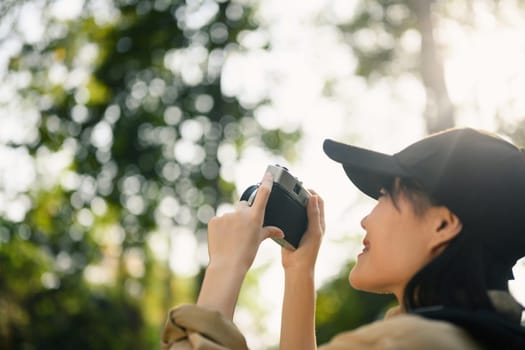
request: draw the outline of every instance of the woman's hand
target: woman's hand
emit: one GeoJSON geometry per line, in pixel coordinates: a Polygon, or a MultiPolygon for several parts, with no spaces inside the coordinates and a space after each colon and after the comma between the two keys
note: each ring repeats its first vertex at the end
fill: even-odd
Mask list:
{"type": "Polygon", "coordinates": [[[273,178],[268,172],[263,178],[252,207],[245,201],[241,201],[235,212],[212,218],[208,224],[208,248],[210,260],[196,304],[219,312],[231,321],[240,289],[245,275],[252,264],[260,244],[265,239],[270,237],[281,238],[285,236],[279,228],[273,227],[262,227],[264,219],[265,208],[273,185],[273,178]]]}
{"type": "Polygon", "coordinates": [[[235,211],[224,215],[220,217],[215,217],[210,220],[208,224],[208,248],[210,260],[210,265],[219,266],[235,266],[247,271],[250,267],[254,259],[260,244],[264,239],[272,237],[281,238],[285,235],[279,228],[270,226],[263,227],[265,209],[273,184],[273,179],[270,173],[266,173],[261,182],[256,195],[252,206],[249,206],[247,201],[240,201],[235,211]]]}
{"type": "Polygon", "coordinates": [[[309,190],[312,195],[309,200],[307,207],[308,225],[306,231],[301,240],[298,248],[294,251],[282,248],[282,264],[285,270],[298,268],[300,269],[313,270],[314,268],[321,242],[325,229],[324,206],[324,202],[320,196],[313,190],[309,190]]]}

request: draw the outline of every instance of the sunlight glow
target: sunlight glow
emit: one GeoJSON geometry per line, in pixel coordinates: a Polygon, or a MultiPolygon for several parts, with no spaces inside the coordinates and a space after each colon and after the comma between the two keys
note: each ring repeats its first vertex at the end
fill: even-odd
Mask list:
{"type": "Polygon", "coordinates": [[[77,18],[80,14],[82,10],[84,4],[84,0],[55,0],[52,4],[50,11],[52,15],[58,19],[63,20],[71,20],[77,18]]]}
{"type": "MultiPolygon", "coordinates": [[[[318,287],[339,273],[341,266],[354,257],[360,249],[363,231],[358,223],[374,204],[353,187],[338,164],[329,160],[322,151],[322,142],[327,137],[392,154],[425,135],[424,121],[425,91],[420,78],[409,72],[394,77],[380,76],[371,83],[355,75],[358,62],[346,39],[333,24],[348,21],[362,2],[355,0],[267,0],[257,2],[257,19],[261,24],[258,29],[239,33],[240,50],[215,50],[210,53],[200,43],[185,49],[173,48],[165,53],[163,65],[187,85],[197,85],[208,77],[219,74],[222,63],[222,90],[225,96],[235,96],[246,109],[253,108],[256,121],[268,130],[303,131],[296,158],[289,165],[282,155],[271,154],[253,140],[243,149],[242,158],[232,138],[240,131],[228,124],[223,133],[232,137],[219,145],[220,176],[225,180],[234,182],[239,193],[260,180],[267,164],[284,164],[309,188],[315,189],[325,200],[327,230],[318,260],[316,282],[318,287]]],[[[497,131],[498,118],[511,124],[525,118],[525,67],[525,17],[516,8],[520,1],[502,1],[497,16],[486,2],[470,1],[472,8],[464,8],[461,2],[442,2],[440,10],[449,13],[436,24],[436,39],[442,53],[447,89],[455,107],[457,125],[497,131]]],[[[40,115],[36,108],[19,109],[16,102],[17,91],[31,83],[30,71],[7,76],[0,88],[0,215],[20,223],[32,205],[26,193],[35,183],[47,189],[60,182],[64,190],[75,191],[71,201],[75,208],[91,205],[79,211],[76,219],[81,226],[89,227],[108,210],[108,204],[97,194],[111,193],[117,166],[108,162],[98,177],[78,176],[70,168],[78,141],[69,138],[58,152],[42,148],[33,159],[24,146],[37,142],[40,115]]],[[[263,349],[274,344],[279,335],[281,302],[283,287],[280,248],[274,241],[263,242],[253,268],[267,271],[260,277],[258,297],[268,313],[255,316],[241,305],[235,316],[252,350],[263,349]]],[[[159,260],[166,260],[178,276],[195,276],[208,257],[206,247],[199,245],[194,232],[166,225],[148,236],[148,245],[159,260]]],[[[87,123],[91,118],[86,107],[90,97],[85,85],[90,77],[90,69],[100,52],[97,44],[87,44],[75,59],[78,65],[70,71],[61,61],[52,65],[48,73],[50,82],[75,91],[71,119],[77,123],[87,123]]],[[[104,250],[103,261],[87,267],[83,273],[89,283],[105,284],[114,282],[125,233],[120,225],[96,228],[92,236],[104,250]]],[[[178,162],[199,165],[205,158],[204,148],[197,143],[209,126],[196,119],[183,121],[180,137],[169,150],[178,162]]],[[[43,39],[42,1],[24,3],[16,30],[30,44],[43,39]]],[[[215,0],[193,1],[175,14],[185,28],[197,29],[209,23],[219,10],[215,0]]],[[[103,120],[95,124],[90,140],[102,158],[113,142],[112,127],[120,117],[120,108],[115,105],[107,108],[103,120]]],[[[123,203],[132,214],[141,214],[146,206],[141,194],[144,179],[130,176],[119,184],[123,203]]],[[[184,224],[192,221],[191,212],[174,197],[166,195],[155,212],[161,222],[184,224]]],[[[147,82],[136,79],[126,106],[136,111],[148,96],[158,97],[167,88],[162,80],[147,82]]],[[[69,21],[82,13],[84,0],[59,0],[52,3],[52,16],[69,21]]],[[[95,22],[101,25],[114,23],[120,15],[109,0],[94,0],[89,3],[95,14],[95,22]]],[[[355,35],[356,42],[363,49],[394,44],[376,28],[365,28],[355,35]]],[[[514,267],[515,281],[510,282],[511,293],[525,305],[525,258],[514,267]]],[[[126,269],[138,279],[144,274],[145,258],[140,251],[128,250],[125,254],[126,269]]],[[[0,47],[0,77],[4,76],[6,61],[22,49],[21,42],[7,38],[0,47]]],[[[177,138],[172,127],[161,130],[146,125],[139,136],[143,142],[177,138]]],[[[408,30],[401,39],[400,46],[411,54],[419,52],[421,36],[416,30],[408,30]]],[[[169,126],[176,126],[187,118],[180,108],[173,104],[164,111],[163,119],[169,126]]],[[[182,169],[174,162],[169,162],[162,168],[162,176],[169,182],[180,178],[182,169]]],[[[193,105],[199,113],[208,114],[215,102],[210,96],[200,95],[193,105]]],[[[226,16],[234,22],[242,16],[242,0],[227,5],[226,16]]],[[[219,25],[211,29],[210,40],[219,42],[227,37],[229,28],[219,25]]],[[[59,287],[59,279],[53,273],[42,274],[42,283],[50,289],[59,287]]],[[[402,21],[407,15],[403,7],[394,7],[386,16],[394,22],[402,21]]],[[[45,127],[51,132],[62,127],[60,118],[48,117],[45,127]]],[[[210,206],[202,206],[197,218],[204,223],[214,214],[210,206]]],[[[253,121],[245,117],[240,128],[247,136],[253,128],[253,121]]],[[[183,196],[189,202],[200,195],[196,189],[188,187],[183,196]]],[[[129,280],[125,285],[133,294],[140,295],[141,285],[129,280]]],[[[368,2],[372,16],[383,16],[381,6],[368,2]]],[[[217,209],[218,215],[234,210],[234,204],[227,203],[217,209]]],[[[116,44],[124,52],[131,44],[128,37],[116,44]]],[[[72,238],[80,240],[83,234],[71,229],[72,238]]],[[[8,239],[9,232],[0,232],[0,243],[8,239]]],[[[68,269],[68,257],[63,255],[61,265],[68,269]]],[[[209,168],[208,177],[219,169],[209,168]]],[[[0,33],[12,28],[1,27],[0,33]]]]}
{"type": "Polygon", "coordinates": [[[480,127],[493,130],[496,126],[494,116],[499,115],[510,121],[521,119],[525,114],[525,103],[522,97],[525,85],[525,74],[517,74],[525,61],[525,44],[522,39],[525,34],[525,19],[520,25],[512,27],[508,24],[489,21],[475,30],[469,30],[450,23],[443,28],[443,34],[454,39],[449,46],[446,66],[446,75],[451,97],[459,110],[460,124],[469,125],[476,124],[480,127]]]}
{"type": "Polygon", "coordinates": [[[194,262],[197,249],[197,242],[194,233],[187,229],[182,228],[178,228],[171,233],[170,266],[174,272],[181,276],[194,276],[198,271],[198,267],[194,262]]]}

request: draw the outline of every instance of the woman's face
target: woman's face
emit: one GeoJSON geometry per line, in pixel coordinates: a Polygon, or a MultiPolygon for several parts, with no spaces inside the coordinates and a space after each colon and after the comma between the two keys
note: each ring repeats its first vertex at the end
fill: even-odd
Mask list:
{"type": "Polygon", "coordinates": [[[373,209],[361,222],[361,226],[365,229],[366,233],[363,243],[365,248],[358,256],[356,264],[352,270],[349,277],[350,284],[356,289],[379,293],[394,293],[400,302],[405,286],[415,273],[430,261],[432,257],[432,249],[431,245],[432,231],[431,220],[427,219],[427,211],[418,216],[414,213],[413,205],[402,191],[397,197],[395,205],[390,195],[384,191],[373,209]]]}

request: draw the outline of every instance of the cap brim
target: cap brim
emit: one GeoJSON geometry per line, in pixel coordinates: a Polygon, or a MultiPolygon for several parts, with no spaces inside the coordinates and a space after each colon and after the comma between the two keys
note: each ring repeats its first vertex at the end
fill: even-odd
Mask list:
{"type": "Polygon", "coordinates": [[[345,171],[350,180],[364,193],[373,198],[377,199],[380,193],[380,189],[386,185],[392,182],[395,177],[407,177],[408,175],[400,166],[393,156],[337,142],[329,139],[326,139],[323,145],[324,152],[333,160],[342,164],[345,171]]]}

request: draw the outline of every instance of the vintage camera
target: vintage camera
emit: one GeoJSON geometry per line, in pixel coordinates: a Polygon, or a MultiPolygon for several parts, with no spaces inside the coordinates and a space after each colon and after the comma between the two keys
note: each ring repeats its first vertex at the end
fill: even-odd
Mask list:
{"type": "MultiPolygon", "coordinates": [[[[279,165],[269,165],[266,171],[271,173],[273,177],[273,186],[266,206],[263,226],[277,226],[283,231],[285,235],[283,239],[273,239],[279,244],[287,249],[294,250],[298,247],[300,241],[307,227],[307,214],[306,209],[310,193],[302,187],[302,183],[295,177],[290,174],[287,168],[279,165]]],[[[241,196],[241,200],[246,200],[252,206],[259,184],[247,188],[241,196]]]]}

